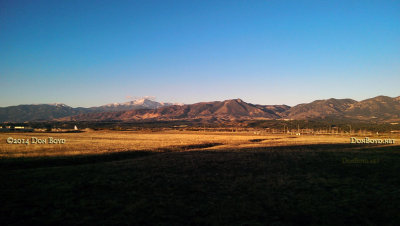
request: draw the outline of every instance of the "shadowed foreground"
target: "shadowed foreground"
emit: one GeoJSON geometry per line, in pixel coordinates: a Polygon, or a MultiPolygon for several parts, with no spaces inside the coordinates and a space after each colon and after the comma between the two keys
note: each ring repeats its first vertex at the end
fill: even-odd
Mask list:
{"type": "Polygon", "coordinates": [[[0,218],[2,225],[51,224],[67,225],[76,224],[176,225],[307,225],[311,224],[318,225],[358,224],[369,225],[397,225],[400,221],[400,146],[388,146],[384,147],[345,145],[320,145],[311,145],[255,148],[236,150],[189,151],[139,152],[128,152],[104,156],[96,155],[76,157],[29,159],[9,159],[0,161],[1,175],[0,218]]]}

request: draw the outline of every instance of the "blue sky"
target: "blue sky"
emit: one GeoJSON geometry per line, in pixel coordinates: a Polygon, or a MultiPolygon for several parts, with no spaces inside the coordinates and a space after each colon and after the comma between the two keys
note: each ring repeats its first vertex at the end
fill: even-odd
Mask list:
{"type": "Polygon", "coordinates": [[[285,104],[292,105],[327,98],[350,98],[361,100],[379,95],[400,96],[400,1],[371,1],[367,0],[325,1],[278,0],[250,1],[208,1],[204,0],[176,1],[98,1],[40,1],[0,0],[0,106],[37,103],[64,103],[71,106],[95,106],[116,102],[128,102],[127,96],[156,96],[158,101],[190,103],[238,98],[251,103],[264,104],[285,104]]]}

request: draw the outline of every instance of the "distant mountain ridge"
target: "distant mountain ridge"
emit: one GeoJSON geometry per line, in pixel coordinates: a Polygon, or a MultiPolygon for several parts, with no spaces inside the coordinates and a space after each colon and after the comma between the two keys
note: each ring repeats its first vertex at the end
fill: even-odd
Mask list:
{"type": "Polygon", "coordinates": [[[247,103],[239,99],[234,99],[232,100],[208,102],[203,102],[187,105],[176,105],[153,109],[143,109],[118,112],[95,113],[91,114],[85,114],[63,118],[62,120],[73,121],[100,121],[115,120],[124,121],[155,120],[199,119],[205,119],[213,121],[220,120],[224,120],[228,121],[232,120],[241,119],[262,118],[267,119],[277,119],[281,118],[280,113],[290,108],[289,106],[283,105],[255,105],[247,103]]]}
{"type": "Polygon", "coordinates": [[[368,99],[358,102],[354,104],[346,110],[344,114],[348,117],[354,117],[361,120],[377,119],[386,121],[393,120],[400,121],[400,96],[395,98],[384,96],[376,96],[378,97],[368,99]]]}
{"type": "Polygon", "coordinates": [[[91,107],[90,109],[94,110],[95,111],[105,112],[110,111],[121,111],[137,109],[155,109],[161,107],[169,106],[174,105],[182,105],[178,103],[171,103],[157,102],[153,100],[145,98],[141,98],[139,99],[122,103],[116,103],[104,105],[97,107],[91,107]]]}
{"type": "Polygon", "coordinates": [[[284,118],[291,119],[313,119],[338,118],[352,119],[366,121],[400,121],[400,97],[393,98],[385,96],[376,96],[378,97],[371,98],[357,102],[357,101],[350,99],[337,99],[319,100],[306,104],[299,104],[285,112],[284,118]]]}
{"type": "Polygon", "coordinates": [[[400,96],[393,98],[385,96],[379,96],[360,101],[356,101],[351,99],[335,99],[317,100],[310,103],[300,104],[293,107],[285,105],[260,105],[247,103],[240,99],[235,99],[222,101],[204,102],[187,105],[157,102],[146,98],[138,100],[122,103],[110,104],[97,107],[85,108],[73,108],[63,104],[41,105],[23,105],[0,108],[0,121],[18,122],[44,120],[71,121],[153,121],[186,120],[227,121],[257,119],[305,120],[316,119],[343,119],[380,122],[400,122],[400,96]]]}
{"type": "Polygon", "coordinates": [[[174,105],[171,103],[156,102],[147,98],[141,98],[136,100],[123,103],[117,103],[104,105],[96,107],[92,107],[88,108],[80,107],[74,108],[69,106],[62,103],[42,104],[29,104],[14,106],[4,107],[0,107],[0,122],[16,122],[35,121],[52,120],[65,117],[82,114],[93,113],[108,112],[112,112],[136,109],[155,109],[159,107],[168,106],[174,105]]]}
{"type": "Polygon", "coordinates": [[[0,108],[0,122],[22,122],[29,121],[48,120],[52,120],[58,118],[90,112],[90,109],[82,108],[73,108],[63,104],[36,104],[32,105],[20,105],[16,106],[4,107],[0,108]]]}
{"type": "Polygon", "coordinates": [[[337,99],[332,98],[325,100],[317,100],[310,103],[304,104],[300,104],[293,107],[284,113],[284,118],[291,119],[305,119],[320,118],[324,118],[332,116],[342,116],[343,112],[345,111],[357,102],[357,101],[350,99],[337,99]]]}

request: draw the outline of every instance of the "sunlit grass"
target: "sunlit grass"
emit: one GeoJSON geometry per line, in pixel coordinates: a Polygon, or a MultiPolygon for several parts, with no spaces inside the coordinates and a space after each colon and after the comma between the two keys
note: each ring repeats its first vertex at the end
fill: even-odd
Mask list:
{"type": "Polygon", "coordinates": [[[202,132],[180,131],[147,132],[107,131],[91,131],[93,132],[71,133],[0,133],[0,158],[32,157],[49,156],[64,156],[88,154],[97,154],[130,151],[161,151],[168,149],[180,147],[191,146],[189,149],[196,150],[196,145],[213,144],[209,147],[201,148],[210,150],[225,149],[255,148],[273,146],[292,145],[315,144],[332,144],[349,143],[349,136],[334,135],[330,136],[326,135],[322,136],[303,135],[299,136],[278,134],[264,135],[255,135],[249,132],[202,132]],[[32,137],[46,140],[50,137],[57,139],[66,139],[65,144],[8,144],[6,141],[8,137],[31,140],[32,137]]]}

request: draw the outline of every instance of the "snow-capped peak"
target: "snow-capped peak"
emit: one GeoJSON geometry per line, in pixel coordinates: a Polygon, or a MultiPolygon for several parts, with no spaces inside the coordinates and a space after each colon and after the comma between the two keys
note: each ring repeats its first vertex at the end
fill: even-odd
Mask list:
{"type": "Polygon", "coordinates": [[[61,107],[69,107],[65,104],[61,103],[52,103],[48,105],[54,106],[61,107]]]}
{"type": "Polygon", "coordinates": [[[143,97],[141,98],[122,103],[114,103],[101,106],[101,107],[114,108],[116,109],[114,110],[121,109],[142,109],[140,108],[147,109],[155,109],[161,107],[175,105],[184,105],[180,103],[176,103],[159,102],[155,101],[153,97],[152,98],[148,97],[143,97]]]}

